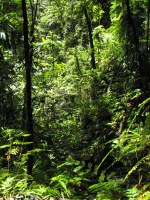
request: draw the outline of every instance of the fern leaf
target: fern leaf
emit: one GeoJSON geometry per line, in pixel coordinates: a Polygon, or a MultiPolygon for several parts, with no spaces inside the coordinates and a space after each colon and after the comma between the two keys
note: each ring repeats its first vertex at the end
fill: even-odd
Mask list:
{"type": "Polygon", "coordinates": [[[124,181],[138,168],[140,164],[142,164],[145,160],[147,164],[148,162],[146,160],[150,161],[150,155],[146,155],[148,156],[143,157],[141,160],[136,163],[136,166],[135,164],[133,168],[132,166],[132,168],[125,177],[124,181]]]}

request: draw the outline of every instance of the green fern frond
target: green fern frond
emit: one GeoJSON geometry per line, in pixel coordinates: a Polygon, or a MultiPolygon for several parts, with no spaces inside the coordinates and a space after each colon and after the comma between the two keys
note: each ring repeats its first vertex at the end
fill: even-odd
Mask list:
{"type": "Polygon", "coordinates": [[[149,200],[150,198],[150,191],[146,191],[146,193],[145,191],[143,195],[142,193],[142,199],[147,200],[149,200]]]}
{"type": "Polygon", "coordinates": [[[138,168],[140,164],[141,164],[146,161],[146,163],[150,162],[150,155],[148,155],[144,157],[136,163],[137,164],[132,167],[132,168],[125,177],[124,181],[138,168]]]}
{"type": "Polygon", "coordinates": [[[130,131],[130,130],[132,126],[132,125],[136,119],[137,117],[141,112],[144,106],[149,102],[150,102],[150,97],[145,100],[140,104],[139,104],[138,108],[139,106],[139,108],[135,114],[134,117],[131,122],[127,132],[130,131]]]}
{"type": "Polygon", "coordinates": [[[125,193],[126,197],[130,200],[135,200],[135,199],[139,194],[139,190],[136,188],[130,188],[132,189],[127,189],[125,193]]]}
{"type": "Polygon", "coordinates": [[[6,145],[1,145],[0,148],[1,149],[9,148],[11,145],[12,144],[4,144],[6,145]]]}
{"type": "Polygon", "coordinates": [[[118,148],[118,144],[116,144],[106,155],[102,160],[98,166],[97,166],[96,171],[97,173],[99,169],[103,163],[107,158],[114,150],[114,149],[118,148]]]}
{"type": "Polygon", "coordinates": [[[64,174],[59,174],[61,175],[56,176],[51,179],[51,184],[54,183],[56,183],[56,188],[61,190],[61,193],[63,190],[64,194],[66,194],[69,198],[71,196],[71,192],[69,188],[68,189],[68,184],[70,181],[70,177],[64,174]]]}
{"type": "Polygon", "coordinates": [[[3,134],[5,138],[10,138],[8,139],[16,138],[27,137],[31,134],[26,133],[24,130],[18,129],[6,129],[2,131],[3,134]]]}

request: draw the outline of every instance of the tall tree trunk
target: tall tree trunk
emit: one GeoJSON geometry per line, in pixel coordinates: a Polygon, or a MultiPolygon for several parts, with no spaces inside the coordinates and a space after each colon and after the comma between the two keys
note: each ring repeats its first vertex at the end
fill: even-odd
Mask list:
{"type": "Polygon", "coordinates": [[[143,83],[144,73],[144,66],[145,68],[144,64],[146,64],[142,62],[141,53],[140,55],[139,46],[140,42],[139,41],[139,36],[137,32],[136,25],[132,15],[133,15],[132,11],[131,10],[130,4],[130,0],[125,0],[127,11],[128,23],[130,28],[131,28],[133,36],[131,37],[133,37],[132,41],[133,39],[133,44],[135,47],[135,53],[136,53],[134,62],[136,63],[137,70],[138,82],[138,86],[142,89],[146,88],[145,87],[145,84],[143,83]]]}
{"type": "Polygon", "coordinates": [[[146,41],[146,52],[147,50],[146,55],[146,60],[147,60],[145,72],[146,82],[146,88],[148,88],[148,84],[150,81],[150,76],[149,61],[149,33],[150,19],[150,0],[148,1],[147,16],[147,34],[146,38],[147,36],[146,41]]]}
{"type": "Polygon", "coordinates": [[[142,57],[140,50],[139,52],[140,43],[139,36],[137,30],[136,25],[134,20],[132,10],[131,12],[130,0],[125,0],[127,10],[128,22],[130,27],[131,27],[133,35],[133,43],[135,47],[136,55],[136,59],[137,67],[138,71],[137,72],[139,77],[138,78],[139,81],[138,82],[139,87],[144,91],[143,97],[145,98],[147,94],[147,91],[149,91],[148,83],[149,79],[149,68],[148,70],[149,64],[149,19],[150,5],[150,1],[148,1],[147,21],[147,39],[146,37],[147,43],[146,42],[147,47],[146,54],[146,59],[142,57]]]}
{"type": "Polygon", "coordinates": [[[101,18],[100,19],[100,25],[103,25],[105,29],[109,28],[111,24],[110,14],[110,10],[111,2],[110,0],[99,0],[99,2],[102,8],[103,12],[103,14],[101,18]]]}
{"type": "MultiPolygon", "coordinates": [[[[92,31],[92,25],[90,17],[86,8],[86,5],[84,5],[84,12],[86,19],[87,26],[88,28],[89,40],[90,44],[91,58],[91,65],[92,69],[96,69],[95,55],[94,46],[92,31]]],[[[97,85],[98,81],[96,76],[93,77],[91,92],[91,95],[93,100],[96,100],[98,96],[97,85]]]]}
{"type": "MultiPolygon", "coordinates": [[[[29,35],[28,25],[28,21],[26,4],[26,0],[22,0],[22,4],[23,20],[23,26],[24,44],[24,57],[25,61],[26,79],[26,93],[25,98],[26,98],[25,102],[26,106],[25,104],[26,123],[26,130],[30,135],[28,138],[28,142],[30,142],[30,143],[27,147],[27,151],[29,151],[33,150],[33,138],[34,134],[33,127],[33,123],[32,106],[32,99],[31,94],[32,96],[32,89],[31,91],[32,85],[31,77],[32,59],[30,53],[29,35]]],[[[31,155],[28,156],[27,167],[27,173],[28,175],[32,175],[33,163],[33,156],[31,155]]]]}
{"type": "Polygon", "coordinates": [[[130,5],[130,0],[126,0],[125,3],[126,1],[127,13],[128,19],[128,23],[129,23],[132,29],[133,33],[133,41],[136,48],[137,54],[139,50],[139,39],[136,29],[135,23],[133,19],[131,10],[130,5]]]}
{"type": "Polygon", "coordinates": [[[92,34],[92,27],[91,20],[87,11],[86,6],[84,9],[84,12],[86,19],[88,29],[89,37],[91,52],[91,65],[93,69],[96,69],[95,57],[94,46],[92,34]]]}

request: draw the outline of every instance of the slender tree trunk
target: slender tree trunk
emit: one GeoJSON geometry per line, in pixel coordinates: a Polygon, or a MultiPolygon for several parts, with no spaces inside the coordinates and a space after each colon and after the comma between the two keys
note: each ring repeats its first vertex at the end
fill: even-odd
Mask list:
{"type": "Polygon", "coordinates": [[[141,55],[139,49],[139,44],[140,44],[139,40],[139,36],[136,29],[136,25],[134,20],[132,16],[133,15],[131,9],[130,4],[130,0],[125,0],[127,11],[128,23],[131,28],[133,36],[133,44],[135,47],[136,57],[135,55],[135,60],[134,60],[136,64],[137,69],[138,81],[138,85],[140,88],[145,90],[144,76],[145,76],[144,70],[145,66],[146,63],[143,63],[142,60],[141,55]]]}
{"type": "MultiPolygon", "coordinates": [[[[86,4],[84,7],[84,12],[86,19],[86,23],[87,23],[89,38],[91,55],[91,65],[92,69],[96,69],[95,55],[94,46],[92,31],[92,25],[91,20],[86,8],[86,4]]],[[[97,91],[97,78],[98,77],[94,76],[93,79],[91,91],[91,95],[93,100],[96,100],[98,96],[97,91]]]]}
{"type": "Polygon", "coordinates": [[[35,39],[34,35],[36,20],[37,15],[38,7],[39,0],[36,1],[35,7],[34,8],[33,1],[34,0],[30,0],[31,13],[32,19],[30,30],[30,33],[27,34],[30,36],[30,42],[31,40],[30,45],[30,61],[32,65],[33,59],[33,51],[34,53],[33,43],[35,39]]]}
{"type": "Polygon", "coordinates": [[[102,17],[100,17],[100,21],[99,19],[101,25],[103,25],[105,29],[109,28],[111,24],[110,13],[111,0],[100,0],[98,1],[102,8],[103,12],[104,12],[102,17]]]}
{"type": "MultiPolygon", "coordinates": [[[[27,146],[27,150],[29,151],[33,150],[33,133],[34,135],[33,127],[33,123],[32,106],[32,96],[31,98],[32,90],[31,91],[32,85],[31,76],[32,60],[30,54],[29,34],[28,25],[28,21],[26,4],[26,0],[22,0],[22,4],[23,20],[23,26],[24,44],[24,57],[25,61],[26,79],[26,99],[25,104],[26,124],[26,130],[30,135],[28,138],[28,142],[32,142],[27,146]]],[[[28,175],[32,175],[33,163],[33,156],[31,155],[28,156],[27,167],[27,173],[28,175]]]]}
{"type": "Polygon", "coordinates": [[[146,84],[146,85],[148,89],[148,85],[147,85],[150,80],[150,76],[149,61],[149,32],[150,18],[150,0],[148,2],[147,17],[147,31],[146,46],[146,52],[147,50],[146,55],[147,53],[146,58],[147,56],[146,60],[147,58],[146,70],[145,70],[146,84]]]}
{"type": "Polygon", "coordinates": [[[90,18],[86,8],[85,6],[84,11],[84,12],[86,19],[88,29],[89,37],[91,52],[91,65],[93,69],[96,69],[95,57],[94,46],[92,32],[92,26],[90,18]]]}
{"type": "Polygon", "coordinates": [[[126,1],[127,13],[128,18],[128,22],[130,25],[132,29],[133,33],[133,37],[134,43],[136,47],[136,50],[138,53],[139,49],[139,39],[136,29],[135,23],[133,19],[131,10],[130,5],[130,0],[124,0],[126,1]]]}
{"type": "Polygon", "coordinates": [[[150,0],[148,1],[147,18],[147,26],[146,47],[146,59],[142,57],[141,52],[139,50],[140,43],[139,36],[136,29],[136,25],[133,16],[132,18],[133,13],[132,13],[130,4],[130,0],[125,0],[126,4],[128,18],[128,22],[131,28],[132,28],[133,38],[133,44],[135,45],[137,66],[138,71],[137,71],[139,76],[138,79],[138,84],[141,89],[143,89],[144,93],[143,97],[145,98],[149,89],[148,85],[150,76],[149,63],[149,27],[150,21],[149,17],[150,9],[150,0]]]}

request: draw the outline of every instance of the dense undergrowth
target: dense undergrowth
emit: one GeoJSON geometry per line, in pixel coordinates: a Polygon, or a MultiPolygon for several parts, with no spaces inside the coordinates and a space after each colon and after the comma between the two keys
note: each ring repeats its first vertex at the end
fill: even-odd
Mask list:
{"type": "Polygon", "coordinates": [[[149,28],[150,1],[120,0],[93,1],[89,0],[68,1],[64,0],[38,1],[0,0],[0,19],[1,23],[0,38],[0,135],[0,197],[4,199],[18,198],[22,195],[28,200],[31,196],[47,200],[51,197],[75,200],[150,200],[150,94],[149,28]],[[30,113],[27,107],[29,94],[27,90],[27,60],[31,66],[31,106],[30,113]],[[26,2],[27,14],[27,22],[22,15],[24,10],[22,2],[26,2]],[[28,34],[23,33],[27,30],[22,28],[26,21],[28,28],[28,34]],[[28,47],[23,43],[27,34],[28,47]],[[28,128],[28,124],[33,125],[33,132],[28,128]],[[27,117],[33,115],[32,123],[27,117]],[[28,49],[28,57],[24,54],[28,49]]]}
{"type": "MultiPolygon", "coordinates": [[[[27,177],[25,170],[27,155],[22,153],[22,147],[28,143],[20,141],[20,138],[29,135],[18,130],[12,129],[3,131],[10,142],[10,144],[0,146],[1,149],[7,149],[7,159],[8,169],[1,169],[0,184],[0,193],[4,200],[19,194],[27,196],[34,195],[40,199],[47,199],[51,197],[75,199],[96,199],[101,200],[106,199],[110,200],[121,199],[141,199],[148,200],[150,197],[150,193],[149,189],[150,185],[149,180],[149,152],[150,140],[149,138],[150,126],[149,122],[150,118],[150,114],[147,110],[147,106],[150,101],[150,97],[140,104],[136,110],[135,114],[131,119],[128,128],[123,130],[123,132],[117,137],[109,141],[105,145],[111,145],[110,150],[93,169],[92,162],[88,162],[86,166],[86,161],[76,160],[72,155],[68,155],[65,161],[57,166],[53,163],[48,169],[43,168],[44,171],[38,171],[38,161],[35,165],[35,168],[33,173],[33,177],[27,177]],[[112,163],[99,172],[101,167],[112,154],[112,157],[115,153],[115,158],[112,163]],[[49,175],[53,170],[55,176],[49,175]],[[14,161],[8,156],[13,156],[14,161]],[[140,123],[137,123],[137,120],[142,120],[140,123]],[[13,172],[12,170],[12,164],[14,165],[13,172]],[[143,121],[142,116],[145,116],[143,121]],[[15,156],[19,157],[16,160],[15,156]],[[119,163],[119,165],[115,164],[119,163]]],[[[41,149],[34,149],[33,155],[46,153],[46,151],[41,149]]],[[[115,123],[113,121],[108,125],[115,123]]]]}

